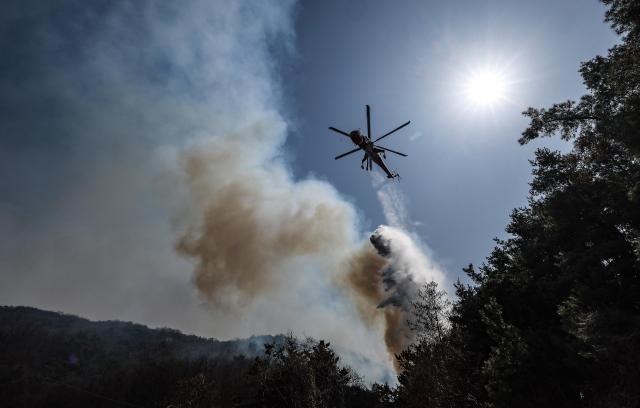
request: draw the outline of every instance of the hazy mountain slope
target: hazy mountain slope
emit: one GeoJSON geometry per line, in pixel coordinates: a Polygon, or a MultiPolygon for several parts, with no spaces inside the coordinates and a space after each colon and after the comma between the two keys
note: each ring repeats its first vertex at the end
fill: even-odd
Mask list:
{"type": "Polygon", "coordinates": [[[173,329],[151,329],[143,325],[118,321],[95,322],[74,316],[27,307],[13,307],[1,306],[0,311],[0,398],[8,406],[82,406],[116,406],[120,404],[102,397],[107,395],[131,403],[164,400],[174,393],[178,380],[205,372],[219,384],[222,393],[221,400],[232,398],[241,377],[249,365],[251,358],[261,354],[266,342],[281,342],[281,336],[256,336],[246,339],[231,341],[221,341],[183,334],[173,329]]]}

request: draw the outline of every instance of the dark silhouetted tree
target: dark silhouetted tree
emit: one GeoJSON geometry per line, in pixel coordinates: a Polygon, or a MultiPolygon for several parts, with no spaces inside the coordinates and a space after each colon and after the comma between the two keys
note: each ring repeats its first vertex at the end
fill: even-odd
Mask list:
{"type": "MultiPolygon", "coordinates": [[[[532,120],[519,141],[524,144],[539,137],[557,135],[573,144],[571,151],[564,153],[543,148],[536,151],[528,206],[513,211],[507,231],[511,236],[508,240],[498,240],[495,248],[480,269],[466,268],[473,285],[456,284],[457,299],[449,317],[450,328],[442,340],[421,341],[401,357],[404,371],[400,376],[399,401],[416,407],[422,397],[423,406],[481,406],[486,407],[543,406],[640,407],[640,2],[636,0],[603,0],[608,7],[606,19],[621,36],[621,42],[610,49],[606,57],[598,56],[582,64],[580,71],[589,93],[578,100],[559,103],[547,109],[529,109],[524,113],[532,120]]],[[[430,311],[428,307],[424,312],[428,321],[430,311]]]]}
{"type": "Polygon", "coordinates": [[[309,339],[302,343],[289,335],[281,345],[266,344],[264,356],[256,359],[250,371],[247,388],[252,394],[247,405],[265,407],[325,407],[376,406],[377,402],[373,393],[363,387],[358,376],[349,368],[340,365],[340,360],[327,342],[309,339]]]}

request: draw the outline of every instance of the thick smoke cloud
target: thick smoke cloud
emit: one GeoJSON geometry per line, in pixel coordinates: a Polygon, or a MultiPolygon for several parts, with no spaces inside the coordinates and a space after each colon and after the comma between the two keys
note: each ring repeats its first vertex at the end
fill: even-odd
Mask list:
{"type": "Polygon", "coordinates": [[[369,238],[370,245],[365,244],[353,253],[347,267],[345,282],[352,290],[358,311],[363,321],[370,325],[383,321],[384,338],[387,349],[396,365],[394,356],[407,347],[415,338],[408,324],[412,317],[413,304],[421,287],[427,283],[434,281],[442,287],[444,283],[444,273],[442,268],[434,261],[430,250],[414,231],[413,227],[420,224],[411,220],[404,195],[395,183],[385,183],[385,179],[377,173],[372,173],[372,186],[377,189],[377,195],[388,224],[378,227],[369,238]]]}
{"type": "Polygon", "coordinates": [[[288,332],[328,339],[371,380],[387,380],[391,366],[386,350],[396,354],[411,340],[405,326],[407,305],[416,287],[433,272],[415,239],[402,231],[406,210],[398,200],[394,211],[405,211],[404,216],[373,233],[380,238],[372,245],[358,225],[357,211],[327,183],[311,179],[296,180],[281,157],[287,131],[273,55],[291,50],[294,3],[219,0],[182,3],[146,1],[110,3],[83,1],[56,4],[23,1],[9,2],[0,18],[2,46],[10,63],[1,65],[0,84],[2,139],[0,146],[1,191],[0,204],[0,270],[5,284],[0,289],[2,303],[32,305],[100,319],[123,319],[221,338],[288,332]],[[390,249],[380,255],[380,242],[390,249]]]}
{"type": "Polygon", "coordinates": [[[387,258],[395,260],[395,255],[379,256],[371,242],[362,240],[358,229],[356,212],[329,184],[311,179],[294,181],[274,149],[253,149],[262,140],[281,140],[276,136],[284,131],[284,124],[276,117],[265,117],[262,121],[236,132],[210,137],[185,149],[182,154],[183,179],[189,187],[191,201],[176,222],[179,235],[176,245],[177,252],[194,261],[193,282],[220,319],[243,316],[253,322],[251,330],[270,333],[290,330],[328,339],[336,345],[350,364],[357,365],[368,379],[389,380],[389,360],[375,343],[382,336],[391,355],[400,351],[410,338],[403,321],[405,311],[397,308],[376,309],[377,303],[389,296],[383,286],[382,276],[389,273],[387,258]],[[356,314],[349,299],[355,300],[356,314]],[[368,362],[361,362],[363,353],[368,362]],[[293,314],[289,319],[283,311],[293,314]]]}
{"type": "Polygon", "coordinates": [[[409,234],[401,229],[389,226],[380,226],[370,237],[371,246],[365,246],[352,257],[347,274],[347,281],[355,293],[359,312],[364,320],[370,324],[374,323],[378,317],[384,319],[384,340],[390,355],[394,356],[403,350],[415,339],[408,325],[412,317],[413,302],[422,286],[428,282],[435,281],[442,285],[443,274],[438,266],[432,262],[409,234]]]}
{"type": "Polygon", "coordinates": [[[259,152],[252,151],[257,139],[284,132],[282,124],[275,120],[267,119],[246,129],[216,138],[186,152],[184,158],[185,174],[195,203],[191,213],[202,214],[195,224],[187,225],[176,246],[178,251],[197,260],[193,281],[198,289],[216,306],[236,306],[245,304],[263,292],[285,283],[283,273],[293,259],[306,256],[306,261],[329,272],[337,267],[339,260],[352,245],[355,238],[355,214],[353,208],[342,199],[329,184],[312,180],[294,182],[281,161],[267,153],[261,158],[259,152]]]}
{"type": "MultiPolygon", "coordinates": [[[[184,214],[202,214],[185,225],[176,245],[178,252],[196,261],[193,280],[198,289],[214,307],[232,312],[237,309],[246,307],[260,298],[288,296],[278,291],[310,278],[311,270],[334,276],[333,283],[345,284],[355,302],[359,316],[369,327],[376,328],[381,321],[386,348],[392,357],[408,346],[414,338],[406,322],[411,318],[412,303],[422,285],[433,280],[442,283],[442,274],[409,234],[398,227],[381,226],[363,243],[358,241],[357,218],[353,207],[340,197],[329,184],[313,180],[294,181],[280,159],[269,149],[254,150],[261,140],[281,140],[276,135],[284,131],[283,124],[276,119],[267,117],[261,122],[240,131],[213,137],[186,150],[183,156],[184,173],[193,199],[192,206],[184,214]],[[295,275],[287,274],[297,259],[303,259],[304,266],[295,275]]],[[[386,214],[396,220],[404,219],[399,214],[407,214],[400,192],[384,184],[379,192],[394,206],[381,200],[386,214]]]]}
{"type": "MultiPolygon", "coordinates": [[[[4,53],[0,71],[0,215],[0,271],[4,285],[0,285],[0,303],[23,304],[78,314],[95,319],[127,319],[155,326],[168,326],[208,336],[227,338],[249,334],[251,323],[215,317],[190,282],[192,266],[174,252],[176,236],[171,220],[185,218],[175,213],[186,208],[190,198],[177,157],[185,147],[218,134],[242,133],[258,123],[271,122],[284,129],[276,109],[281,106],[272,53],[288,53],[292,46],[294,2],[195,0],[184,3],[164,1],[87,1],[47,2],[23,0],[4,2],[0,16],[0,43],[4,53]]],[[[274,152],[284,141],[284,131],[262,132],[243,157],[262,151],[274,152]]]]}

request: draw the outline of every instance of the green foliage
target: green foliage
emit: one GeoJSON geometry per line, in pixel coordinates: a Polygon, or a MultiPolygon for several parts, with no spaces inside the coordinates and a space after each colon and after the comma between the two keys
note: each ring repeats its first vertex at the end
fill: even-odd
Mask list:
{"type": "MultiPolygon", "coordinates": [[[[528,207],[514,209],[507,230],[512,238],[500,240],[478,272],[471,266],[465,269],[474,285],[456,284],[457,298],[448,317],[448,329],[445,336],[425,337],[401,356],[399,399],[405,406],[454,407],[470,406],[487,407],[545,406],[634,407],[640,404],[640,219],[640,2],[632,0],[604,0],[609,7],[606,18],[623,38],[605,57],[599,56],[582,64],[580,71],[589,92],[577,102],[566,101],[545,109],[530,108],[524,114],[532,120],[519,141],[524,144],[539,137],[557,135],[573,143],[573,148],[568,154],[542,148],[536,152],[528,207]]],[[[416,318],[430,321],[433,308],[422,298],[424,306],[415,310],[422,315],[416,318]]]]}
{"type": "Polygon", "coordinates": [[[451,339],[448,321],[451,307],[444,291],[439,290],[436,282],[430,282],[421,289],[414,304],[414,315],[409,324],[416,334],[417,342],[397,356],[401,371],[398,378],[399,384],[395,401],[399,406],[408,407],[426,407],[455,406],[454,402],[455,396],[453,372],[451,362],[455,358],[450,354],[453,350],[450,343],[451,339]]]}
{"type": "Polygon", "coordinates": [[[93,322],[73,316],[21,307],[0,307],[0,399],[4,407],[43,407],[62,406],[66,407],[165,406],[172,404],[176,406],[208,406],[212,399],[216,406],[231,406],[237,395],[242,393],[241,384],[252,361],[238,354],[251,354],[256,342],[261,350],[264,340],[275,341],[276,337],[256,338],[249,341],[223,342],[186,335],[174,330],[163,329],[153,330],[140,325],[122,322],[93,322]],[[190,393],[190,384],[196,386],[198,380],[207,381],[190,393]]]}
{"type": "Polygon", "coordinates": [[[449,301],[446,297],[446,292],[438,289],[437,283],[432,281],[428,283],[421,288],[413,304],[414,309],[413,314],[413,319],[408,322],[410,327],[416,334],[420,341],[429,343],[442,342],[446,335],[448,330],[448,316],[450,311],[451,305],[449,301]]]}
{"type": "Polygon", "coordinates": [[[256,359],[251,367],[247,389],[252,392],[252,397],[246,406],[267,407],[338,407],[382,406],[389,401],[388,396],[377,385],[372,392],[365,389],[357,375],[349,368],[340,365],[340,360],[327,342],[309,339],[301,343],[289,335],[282,344],[278,345],[273,343],[265,345],[264,356],[256,359]]]}
{"type": "Polygon", "coordinates": [[[328,342],[309,339],[302,343],[290,336],[263,336],[242,340],[223,342],[186,335],[174,330],[165,329],[153,330],[140,325],[122,322],[93,322],[73,316],[22,307],[0,307],[0,392],[1,406],[14,407],[121,407],[172,407],[176,408],[239,407],[392,407],[395,393],[388,386],[376,384],[369,390],[351,369],[342,365],[328,342]]]}

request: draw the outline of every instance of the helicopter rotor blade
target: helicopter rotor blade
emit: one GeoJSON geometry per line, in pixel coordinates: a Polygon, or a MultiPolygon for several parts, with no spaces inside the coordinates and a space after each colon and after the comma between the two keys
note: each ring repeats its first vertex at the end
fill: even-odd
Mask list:
{"type": "Polygon", "coordinates": [[[403,124],[389,132],[380,137],[375,140],[374,139],[374,143],[388,136],[402,128],[410,124],[410,121],[407,121],[407,122],[403,124]]]}
{"type": "Polygon", "coordinates": [[[371,130],[370,111],[370,106],[368,105],[366,105],[366,109],[367,127],[367,136],[370,140],[371,138],[371,130]]]}
{"type": "Polygon", "coordinates": [[[362,147],[358,147],[358,148],[352,150],[335,157],[334,161],[335,160],[337,160],[341,158],[356,152],[362,149],[360,148],[362,147]]]}
{"type": "Polygon", "coordinates": [[[333,131],[341,134],[345,136],[350,137],[348,133],[338,129],[334,127],[327,128],[333,131]]]}
{"type": "Polygon", "coordinates": [[[397,151],[377,145],[374,146],[377,148],[379,148],[383,150],[397,154],[402,156],[407,157],[408,155],[397,151]]]}

